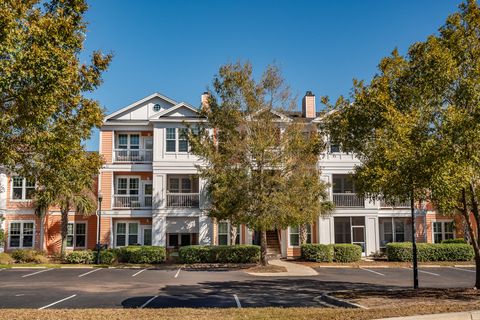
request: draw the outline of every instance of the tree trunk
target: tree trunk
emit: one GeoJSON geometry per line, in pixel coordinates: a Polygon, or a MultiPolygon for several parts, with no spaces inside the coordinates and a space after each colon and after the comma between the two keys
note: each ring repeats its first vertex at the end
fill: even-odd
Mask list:
{"type": "Polygon", "coordinates": [[[307,225],[303,224],[299,226],[299,239],[300,245],[306,244],[307,240],[307,225]]]}
{"type": "Polygon", "coordinates": [[[267,232],[263,230],[261,232],[261,244],[260,261],[262,266],[266,266],[268,265],[267,256],[267,232]]]}
{"type": "Polygon", "coordinates": [[[238,235],[238,230],[237,226],[231,223],[230,224],[230,245],[235,245],[236,243],[236,239],[238,235]]]}
{"type": "MultiPolygon", "coordinates": [[[[471,240],[472,245],[474,249],[475,259],[476,271],[476,275],[475,288],[480,288],[480,250],[478,240],[478,236],[476,236],[471,223],[470,218],[470,211],[469,213],[466,197],[466,192],[464,188],[462,191],[462,204],[463,208],[462,213],[466,222],[471,240]]],[[[477,211],[477,215],[474,214],[477,225],[477,227],[479,222],[478,218],[478,211],[477,211]]],[[[477,206],[477,210],[478,210],[478,205],[477,206]]],[[[472,197],[473,200],[473,194],[472,197]]]]}
{"type": "Polygon", "coordinates": [[[67,244],[68,222],[69,202],[66,203],[65,206],[61,207],[61,247],[60,254],[62,261],[65,257],[67,244]]]}

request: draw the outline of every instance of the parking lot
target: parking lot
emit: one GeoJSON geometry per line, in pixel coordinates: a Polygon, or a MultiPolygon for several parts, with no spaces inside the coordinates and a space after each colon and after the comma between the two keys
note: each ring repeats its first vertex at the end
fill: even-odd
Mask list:
{"type": "MultiPolygon", "coordinates": [[[[240,270],[190,271],[182,268],[174,269],[109,269],[64,268],[60,269],[0,269],[0,308],[34,308],[38,309],[59,308],[146,308],[197,307],[240,308],[274,306],[278,307],[327,306],[320,299],[322,293],[340,290],[369,289],[385,290],[411,286],[412,270],[408,268],[317,268],[318,275],[307,277],[262,277],[250,275],[240,270]]],[[[475,275],[475,268],[463,267],[439,267],[437,268],[420,268],[419,278],[421,287],[433,287],[438,288],[473,287],[475,275]]]]}

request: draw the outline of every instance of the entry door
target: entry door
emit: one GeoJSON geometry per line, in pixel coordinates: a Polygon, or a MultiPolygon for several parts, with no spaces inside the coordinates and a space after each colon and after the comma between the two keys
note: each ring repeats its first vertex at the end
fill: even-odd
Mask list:
{"type": "Polygon", "coordinates": [[[151,246],[152,244],[152,230],[150,226],[142,226],[142,245],[151,246]]]}
{"type": "Polygon", "coordinates": [[[362,247],[362,254],[365,255],[365,227],[363,226],[352,226],[352,244],[356,244],[362,247]]]}

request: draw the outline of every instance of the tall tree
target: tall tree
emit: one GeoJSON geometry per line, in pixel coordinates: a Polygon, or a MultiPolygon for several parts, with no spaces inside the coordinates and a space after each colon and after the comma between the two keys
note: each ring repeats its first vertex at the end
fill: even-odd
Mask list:
{"type": "Polygon", "coordinates": [[[292,121],[281,113],[294,107],[294,102],[277,67],[269,66],[258,81],[253,78],[251,64],[236,63],[222,66],[213,82],[214,91],[210,96],[208,108],[202,110],[208,121],[201,124],[199,129],[190,134],[192,149],[205,163],[199,167],[200,174],[207,180],[207,189],[211,205],[208,213],[219,220],[227,219],[235,225],[241,223],[261,232],[261,264],[267,265],[267,249],[266,234],[268,230],[283,229],[290,225],[298,225],[311,223],[330,208],[327,198],[326,186],[320,179],[320,173],[317,167],[318,156],[323,144],[315,128],[292,121]]]}
{"type": "Polygon", "coordinates": [[[380,63],[379,72],[368,85],[355,80],[353,95],[350,100],[342,98],[338,100],[327,118],[326,129],[336,141],[340,142],[345,150],[355,152],[363,163],[355,171],[354,177],[361,193],[372,198],[383,196],[391,200],[398,198],[405,199],[412,195],[416,199],[427,199],[433,202],[442,213],[454,215],[459,212],[464,216],[474,248],[477,268],[476,287],[480,287],[480,255],[478,238],[479,226],[478,190],[480,185],[480,89],[480,9],[475,0],[470,0],[460,5],[460,11],[450,15],[438,34],[430,36],[426,41],[413,44],[404,58],[396,51],[380,63]],[[470,213],[477,224],[477,230],[473,229],[470,213]]]}
{"type": "Polygon", "coordinates": [[[27,177],[38,181],[39,177],[34,175],[38,165],[44,165],[49,153],[54,153],[58,150],[75,150],[77,141],[85,140],[90,137],[92,127],[101,125],[103,114],[102,110],[96,101],[85,97],[85,94],[92,91],[100,85],[102,72],[106,70],[111,59],[111,55],[103,55],[99,52],[93,52],[90,64],[82,64],[79,59],[86,33],[86,24],[84,17],[87,7],[86,0],[30,0],[24,1],[6,0],[0,2],[0,115],[0,165],[27,177]]]}

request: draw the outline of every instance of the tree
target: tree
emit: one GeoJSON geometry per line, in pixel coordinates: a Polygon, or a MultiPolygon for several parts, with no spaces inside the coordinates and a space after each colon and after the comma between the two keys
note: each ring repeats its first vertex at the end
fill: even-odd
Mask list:
{"type": "Polygon", "coordinates": [[[480,144],[480,90],[480,9],[475,1],[470,0],[460,5],[459,12],[452,14],[436,35],[429,36],[426,41],[413,44],[404,58],[396,52],[381,61],[378,73],[369,84],[355,81],[351,100],[340,98],[327,116],[326,129],[336,141],[343,145],[344,150],[355,152],[363,163],[355,171],[354,178],[361,193],[370,198],[384,197],[391,201],[397,199],[404,200],[408,198],[431,201],[441,213],[453,215],[460,213],[464,216],[474,248],[477,270],[476,287],[480,287],[480,255],[478,237],[480,229],[473,230],[470,212],[478,227],[479,213],[477,196],[480,180],[480,144]]]}
{"type": "Polygon", "coordinates": [[[69,154],[61,157],[62,161],[56,161],[50,159],[48,168],[43,167],[41,172],[38,175],[44,183],[36,193],[34,201],[37,213],[42,220],[52,206],[58,206],[61,213],[61,248],[60,252],[62,259],[66,253],[68,225],[68,215],[71,209],[75,210],[76,214],[87,215],[95,214],[97,207],[96,196],[94,190],[94,179],[103,163],[102,158],[97,153],[87,152],[82,149],[81,145],[77,145],[78,151],[74,152],[69,151],[69,154]]]}
{"type": "Polygon", "coordinates": [[[213,82],[214,91],[210,96],[208,108],[204,108],[202,112],[208,121],[200,124],[198,130],[192,130],[190,137],[193,152],[204,161],[199,168],[200,175],[206,179],[210,202],[209,215],[219,220],[229,220],[232,225],[243,224],[261,233],[261,264],[267,265],[267,251],[266,234],[268,230],[283,229],[290,225],[298,225],[310,223],[331,206],[326,201],[326,184],[321,181],[317,167],[318,156],[323,143],[315,128],[301,123],[294,122],[282,113],[295,105],[277,67],[269,66],[258,82],[253,78],[251,64],[236,63],[222,66],[213,82]]]}
{"type": "Polygon", "coordinates": [[[76,144],[71,141],[81,141],[90,137],[92,127],[101,125],[103,117],[102,110],[97,102],[83,96],[100,86],[102,72],[106,70],[111,59],[111,55],[103,55],[99,52],[94,52],[90,64],[80,63],[79,56],[83,48],[86,30],[84,15],[87,9],[86,0],[51,0],[47,1],[33,0],[24,1],[6,0],[0,2],[0,112],[0,165],[42,184],[35,172],[38,166],[43,166],[50,153],[55,153],[59,150],[75,150],[76,144]]]}

